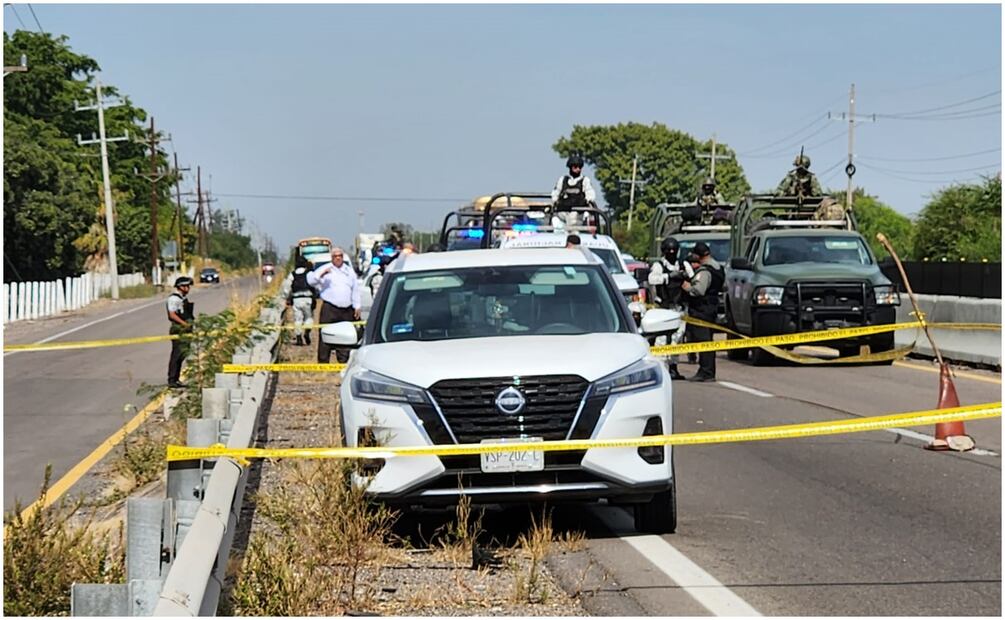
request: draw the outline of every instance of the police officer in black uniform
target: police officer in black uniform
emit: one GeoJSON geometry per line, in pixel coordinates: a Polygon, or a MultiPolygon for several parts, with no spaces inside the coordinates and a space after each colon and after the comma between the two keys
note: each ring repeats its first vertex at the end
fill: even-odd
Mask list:
{"type": "Polygon", "coordinates": [[[194,317],[194,304],[187,299],[187,295],[193,283],[192,277],[183,276],[176,279],[174,286],[176,291],[172,292],[167,301],[167,313],[170,324],[169,334],[178,336],[172,343],[168,372],[168,385],[172,388],[183,388],[188,386],[180,382],[180,376],[181,366],[189,351],[190,343],[189,337],[192,332],[194,317]]]}
{"type": "MultiPolygon", "coordinates": [[[[725,280],[724,268],[712,257],[709,247],[703,242],[696,242],[692,253],[697,256],[699,266],[690,282],[685,281],[681,286],[688,296],[689,315],[710,323],[715,322],[719,299],[719,295],[725,280]]],[[[714,351],[699,353],[699,370],[689,381],[715,381],[716,368],[714,351]]],[[[688,325],[689,341],[694,342],[712,341],[711,328],[688,325]]]]}
{"type": "Polygon", "coordinates": [[[574,209],[588,207],[595,203],[596,195],[589,178],[582,174],[584,159],[579,155],[572,155],[567,159],[568,174],[559,178],[552,192],[552,200],[555,211],[568,211],[574,209]]]}
{"type": "MultiPolygon", "coordinates": [[[[661,258],[652,265],[647,281],[654,290],[656,300],[661,308],[677,311],[683,316],[686,312],[685,305],[685,295],[682,288],[683,282],[691,278],[695,274],[689,264],[679,259],[679,241],[671,236],[664,239],[660,244],[661,258]]],[[[678,371],[678,360],[676,355],[672,355],[668,361],[670,377],[674,380],[679,380],[684,378],[678,371]]],[[[680,344],[683,340],[685,333],[683,326],[667,336],[667,344],[675,345],[680,344]]]]}

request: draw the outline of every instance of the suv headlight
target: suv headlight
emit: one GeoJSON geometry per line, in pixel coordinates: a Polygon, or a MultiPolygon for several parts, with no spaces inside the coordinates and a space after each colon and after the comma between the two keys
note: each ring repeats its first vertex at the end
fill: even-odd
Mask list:
{"type": "Polygon", "coordinates": [[[386,376],[370,371],[363,371],[351,377],[350,386],[352,397],[367,399],[415,404],[428,404],[429,402],[426,392],[422,388],[401,382],[386,376]]]}
{"type": "Polygon", "coordinates": [[[877,305],[900,305],[900,298],[899,293],[893,285],[884,285],[874,287],[874,292],[877,305]]]}
{"type": "Polygon", "coordinates": [[[781,305],[784,292],[784,287],[772,286],[759,287],[755,292],[755,296],[754,300],[756,305],[781,305]]]}
{"type": "Polygon", "coordinates": [[[599,380],[594,385],[592,393],[597,396],[606,396],[614,394],[647,389],[660,386],[663,379],[659,361],[643,359],[625,368],[599,380]]]}

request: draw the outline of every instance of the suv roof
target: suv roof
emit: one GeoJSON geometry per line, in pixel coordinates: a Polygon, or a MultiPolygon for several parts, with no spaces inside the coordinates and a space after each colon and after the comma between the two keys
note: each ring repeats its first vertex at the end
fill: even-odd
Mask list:
{"type": "Polygon", "coordinates": [[[532,249],[485,249],[403,255],[389,265],[388,271],[397,272],[413,272],[442,269],[497,266],[540,265],[603,265],[602,261],[591,253],[579,251],[554,248],[532,249]]]}
{"type": "Polygon", "coordinates": [[[861,235],[856,231],[831,228],[765,228],[752,234],[762,234],[767,233],[774,237],[788,237],[833,236],[860,237],[861,235]]]}

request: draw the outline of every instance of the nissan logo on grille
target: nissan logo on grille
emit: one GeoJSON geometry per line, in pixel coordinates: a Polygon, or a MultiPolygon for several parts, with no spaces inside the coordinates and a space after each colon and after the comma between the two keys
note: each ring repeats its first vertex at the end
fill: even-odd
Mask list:
{"type": "Polygon", "coordinates": [[[519,413],[526,404],[526,400],[523,394],[514,387],[511,386],[501,391],[497,396],[495,400],[495,404],[499,411],[505,414],[512,415],[519,413]]]}

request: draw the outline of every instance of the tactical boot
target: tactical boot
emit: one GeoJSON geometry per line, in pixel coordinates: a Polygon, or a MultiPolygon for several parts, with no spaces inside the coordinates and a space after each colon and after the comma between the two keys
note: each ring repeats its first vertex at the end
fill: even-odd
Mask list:
{"type": "Polygon", "coordinates": [[[297,336],[296,337],[296,346],[304,346],[304,341],[303,336],[299,335],[297,336]]]}
{"type": "Polygon", "coordinates": [[[304,341],[307,346],[311,345],[311,340],[310,333],[309,331],[304,333],[304,341]]]}
{"type": "Polygon", "coordinates": [[[669,373],[672,380],[683,380],[686,378],[678,370],[677,364],[673,364],[669,366],[669,373]]]}

